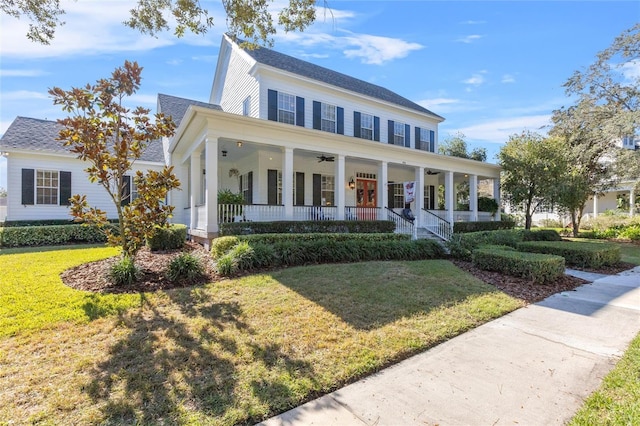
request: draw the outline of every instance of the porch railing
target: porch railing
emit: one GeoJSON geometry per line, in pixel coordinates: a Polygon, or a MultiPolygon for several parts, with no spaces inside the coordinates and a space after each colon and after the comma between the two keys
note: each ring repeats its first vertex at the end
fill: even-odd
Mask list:
{"type": "Polygon", "coordinates": [[[366,207],[346,206],[345,209],[345,220],[381,220],[382,213],[380,208],[372,207],[366,207]]]}
{"type": "Polygon", "coordinates": [[[453,233],[452,224],[446,220],[428,210],[421,210],[421,223],[424,228],[446,241],[450,240],[452,233],[453,233]]]}
{"type": "Polygon", "coordinates": [[[391,220],[396,224],[395,233],[398,233],[410,235],[414,236],[414,223],[406,219],[399,214],[392,210],[386,207],[387,220],[391,220]]]}

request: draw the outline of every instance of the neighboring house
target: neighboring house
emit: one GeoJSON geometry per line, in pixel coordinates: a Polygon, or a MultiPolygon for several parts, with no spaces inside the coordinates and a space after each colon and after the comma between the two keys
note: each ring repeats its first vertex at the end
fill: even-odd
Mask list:
{"type": "MultiPolygon", "coordinates": [[[[403,233],[423,227],[446,238],[454,220],[492,220],[490,216],[477,210],[478,180],[493,180],[493,192],[499,201],[499,166],[492,164],[437,154],[438,124],[445,119],[423,107],[382,87],[264,48],[245,50],[227,36],[223,36],[209,104],[163,94],[158,95],[158,111],[172,116],[178,127],[173,138],[163,140],[164,162],[173,166],[183,188],[169,194],[169,202],[175,206],[173,221],[187,224],[193,237],[209,238],[217,234],[221,221],[392,219],[403,233]],[[415,226],[398,215],[405,206],[403,182],[415,181],[415,199],[410,205],[416,217],[415,226]],[[466,180],[471,186],[469,211],[455,212],[455,186],[466,180]],[[224,189],[243,194],[245,206],[218,205],[218,191],[224,189]],[[445,186],[444,212],[437,210],[439,185],[445,186]]],[[[28,149],[23,155],[24,161],[10,166],[12,174],[23,168],[39,169],[30,162],[36,160],[38,153],[28,149]]],[[[23,186],[18,178],[9,179],[9,192],[20,191],[23,186]]],[[[10,128],[1,141],[0,149],[8,152],[6,138],[14,139],[10,128]]],[[[12,205],[22,206],[14,194],[12,205]]],[[[75,185],[72,192],[83,191],[82,187],[75,185]]],[[[49,145],[56,135],[48,135],[49,145]]],[[[13,220],[11,207],[8,219],[13,220]]]]}
{"type": "MultiPolygon", "coordinates": [[[[69,197],[74,194],[86,194],[89,204],[107,212],[110,218],[117,217],[113,203],[104,189],[98,184],[89,182],[85,169],[87,164],[68,151],[57,138],[61,126],[56,122],[31,118],[17,117],[8,128],[0,141],[0,149],[7,158],[7,206],[6,220],[72,219],[69,212],[69,197]]],[[[150,148],[135,165],[134,171],[150,169],[161,170],[164,159],[161,144],[152,144],[150,148]]],[[[132,193],[135,197],[135,186],[132,193]]]]}

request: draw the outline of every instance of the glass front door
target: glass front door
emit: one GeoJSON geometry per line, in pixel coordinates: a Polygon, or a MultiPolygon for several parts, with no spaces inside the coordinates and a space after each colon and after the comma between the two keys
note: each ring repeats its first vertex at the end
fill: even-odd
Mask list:
{"type": "Polygon", "coordinates": [[[373,208],[377,207],[377,180],[358,179],[356,183],[356,207],[369,207],[373,208]]]}

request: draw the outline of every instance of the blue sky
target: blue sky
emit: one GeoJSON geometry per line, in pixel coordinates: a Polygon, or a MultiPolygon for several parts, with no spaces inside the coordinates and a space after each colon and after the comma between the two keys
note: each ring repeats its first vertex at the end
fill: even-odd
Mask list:
{"type": "MultiPolygon", "coordinates": [[[[553,110],[572,103],[561,86],[573,72],[590,65],[599,51],[608,47],[616,36],[640,20],[640,1],[442,1],[350,1],[328,0],[329,11],[319,10],[317,22],[304,33],[277,34],[274,49],[388,88],[428,108],[447,119],[440,125],[440,141],[457,132],[464,133],[471,149],[480,145],[488,149],[488,161],[496,163],[495,156],[509,135],[526,129],[543,132],[553,110]]],[[[107,76],[126,59],[136,61],[144,67],[142,88],[132,101],[136,104],[155,109],[157,92],[208,101],[221,35],[226,30],[225,17],[219,1],[199,1],[214,16],[215,26],[204,36],[188,35],[180,40],[167,33],[156,38],[142,35],[121,25],[135,1],[60,1],[64,9],[66,25],[58,29],[56,37],[48,47],[26,40],[27,23],[2,15],[0,41],[0,135],[17,115],[54,120],[64,116],[63,112],[52,104],[46,89],[56,86],[66,89],[83,85],[107,76]]],[[[0,159],[0,186],[6,187],[6,163],[0,159]]],[[[636,64],[629,72],[640,73],[640,64],[636,64]]]]}

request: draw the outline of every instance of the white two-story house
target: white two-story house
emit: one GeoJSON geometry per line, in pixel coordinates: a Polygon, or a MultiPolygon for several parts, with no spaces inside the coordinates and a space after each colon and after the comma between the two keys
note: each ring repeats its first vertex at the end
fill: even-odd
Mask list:
{"type": "MultiPolygon", "coordinates": [[[[218,62],[208,103],[162,94],[158,95],[158,110],[173,117],[177,127],[174,137],[162,141],[162,153],[151,152],[138,167],[158,167],[164,162],[173,166],[183,189],[170,193],[169,202],[175,206],[173,222],[187,224],[193,236],[204,238],[216,236],[223,221],[318,220],[394,220],[400,232],[415,232],[419,227],[447,238],[455,221],[495,220],[487,213],[479,212],[477,206],[478,180],[493,180],[493,195],[499,201],[499,166],[491,164],[438,154],[438,125],[444,118],[385,88],[264,48],[245,50],[225,35],[221,42],[218,62]],[[415,199],[409,206],[417,219],[412,223],[398,215],[405,206],[404,182],[415,182],[415,199]],[[455,211],[456,185],[466,180],[470,185],[469,211],[455,211]],[[221,189],[243,194],[244,206],[218,204],[218,193],[221,189]],[[439,186],[444,186],[444,200],[438,200],[439,186]]],[[[82,192],[100,203],[99,187],[81,182],[76,158],[63,152],[52,129],[57,125],[51,122],[24,130],[25,118],[17,118],[0,141],[0,151],[7,153],[9,176],[7,220],[68,217],[65,194],[82,192]],[[38,176],[59,175],[58,181],[47,180],[49,187],[57,186],[56,195],[43,200],[38,194],[46,190],[38,176]],[[63,185],[68,165],[74,164],[74,178],[70,188],[63,185]],[[23,169],[33,170],[36,177],[32,184],[20,177],[23,169]],[[29,141],[34,138],[39,141],[36,147],[29,141]],[[47,164],[47,158],[57,159],[47,164]]]]}

